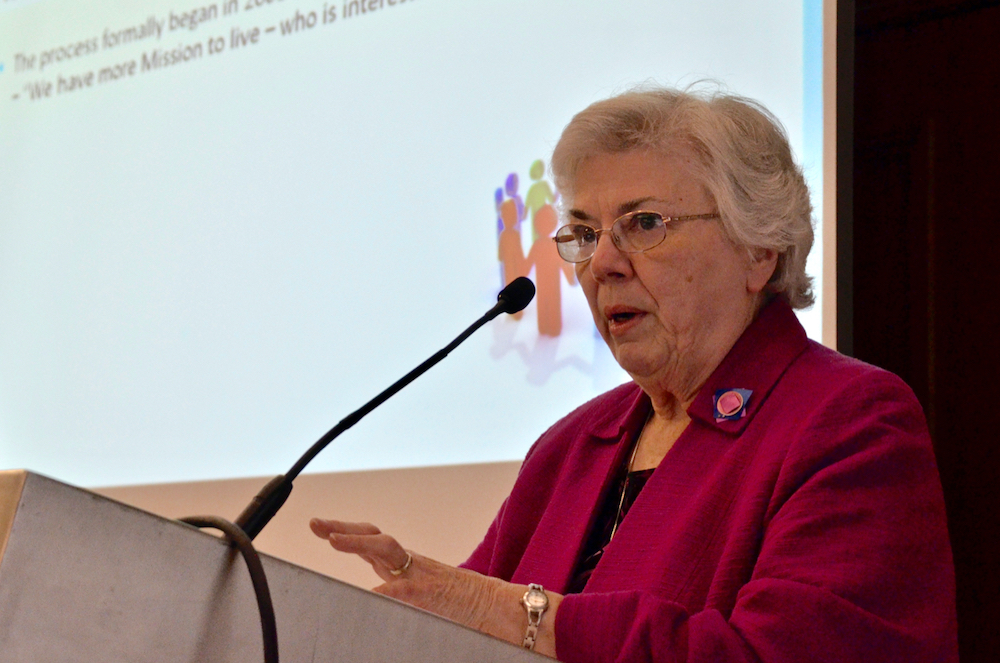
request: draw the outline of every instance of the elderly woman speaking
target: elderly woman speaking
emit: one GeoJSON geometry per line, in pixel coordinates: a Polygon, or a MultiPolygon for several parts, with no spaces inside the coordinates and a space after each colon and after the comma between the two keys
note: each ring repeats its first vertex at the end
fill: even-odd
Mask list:
{"type": "Polygon", "coordinates": [[[632,381],[585,404],[552,426],[531,448],[510,495],[480,545],[459,570],[410,552],[372,525],[315,519],[310,527],[336,549],[362,555],[386,583],[375,590],[563,661],[957,661],[953,568],[939,478],[922,411],[912,393],[897,377],[810,342],[792,311],[814,301],[804,266],[813,238],[808,190],[779,123],[753,101],[726,95],[643,89],[596,103],[572,119],[555,149],[552,164],[566,219],[554,238],[561,256],[575,266],[599,332],[632,381]]]}

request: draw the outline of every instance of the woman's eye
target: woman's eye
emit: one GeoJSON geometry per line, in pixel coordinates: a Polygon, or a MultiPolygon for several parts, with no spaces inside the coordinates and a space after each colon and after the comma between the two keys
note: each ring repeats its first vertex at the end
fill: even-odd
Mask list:
{"type": "Polygon", "coordinates": [[[644,213],[633,216],[633,221],[636,230],[648,231],[656,228],[663,223],[661,215],[649,213],[649,214],[644,213]]]}

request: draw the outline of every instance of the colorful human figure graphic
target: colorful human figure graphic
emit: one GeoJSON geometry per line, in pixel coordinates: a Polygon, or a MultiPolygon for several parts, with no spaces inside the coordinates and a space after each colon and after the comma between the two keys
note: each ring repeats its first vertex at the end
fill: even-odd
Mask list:
{"type": "MultiPolygon", "coordinates": [[[[500,216],[503,227],[498,240],[498,255],[502,268],[502,280],[504,286],[519,277],[527,275],[527,269],[519,226],[518,209],[515,199],[507,199],[500,204],[500,216]]],[[[514,319],[520,319],[523,313],[523,311],[513,314],[514,319]]]]}
{"type": "Polygon", "coordinates": [[[516,173],[510,173],[505,182],[505,192],[508,197],[514,201],[516,207],[518,230],[520,230],[520,223],[525,219],[525,203],[518,193],[519,183],[519,179],[516,173]]]}
{"type": "MultiPolygon", "coordinates": [[[[493,358],[499,360],[510,353],[516,353],[527,368],[525,378],[530,385],[545,385],[554,374],[570,369],[590,378],[597,389],[602,391],[622,382],[624,375],[593,324],[583,327],[592,318],[583,298],[567,298],[564,308],[562,297],[562,278],[572,286],[577,286],[575,267],[561,259],[551,238],[559,223],[555,206],[561,195],[544,179],[545,169],[542,159],[531,162],[529,173],[532,181],[523,202],[518,193],[518,174],[512,173],[493,191],[498,249],[498,268],[502,287],[519,276],[528,276],[536,282],[536,296],[526,310],[528,316],[536,314],[537,332],[519,324],[498,324],[492,326],[494,338],[490,353],[493,358]],[[530,218],[532,237],[522,236],[521,223],[530,218]]],[[[521,321],[524,311],[503,319],[521,321]]]]}
{"type": "Polygon", "coordinates": [[[497,230],[498,238],[503,229],[503,222],[500,213],[501,206],[505,198],[504,194],[504,190],[502,187],[498,187],[494,193],[495,208],[497,217],[497,230]]]}
{"type": "Polygon", "coordinates": [[[555,337],[562,332],[562,313],[561,276],[571,285],[576,283],[574,265],[561,259],[551,238],[556,229],[558,221],[556,212],[552,205],[545,204],[534,213],[533,228],[536,237],[525,260],[523,270],[527,273],[534,269],[536,289],[537,322],[540,335],[555,337]]]}
{"type": "MultiPolygon", "coordinates": [[[[499,187],[495,190],[494,195],[496,218],[496,231],[498,243],[499,244],[501,234],[504,228],[503,221],[501,215],[501,206],[504,200],[504,191],[503,187],[499,187]]],[[[499,279],[502,288],[505,284],[504,275],[504,266],[502,261],[498,263],[499,279]]]]}
{"type": "MultiPolygon", "coordinates": [[[[518,193],[519,180],[516,173],[510,173],[507,177],[503,187],[498,187],[494,193],[494,199],[497,216],[497,233],[498,237],[500,266],[500,288],[504,287],[515,278],[522,275],[520,265],[523,261],[523,249],[520,244],[520,226],[525,217],[525,208],[524,203],[518,193]],[[517,239],[516,246],[514,239],[515,235],[517,239]]],[[[520,318],[520,314],[515,317],[520,318]]]]}
{"type": "MultiPolygon", "coordinates": [[[[522,201],[518,193],[519,181],[517,173],[509,173],[502,189],[498,188],[493,194],[498,216],[498,256],[501,267],[501,286],[505,285],[518,277],[534,273],[538,331],[541,336],[558,337],[562,330],[561,280],[563,276],[571,286],[576,284],[574,267],[561,259],[551,238],[558,224],[557,214],[553,205],[560,197],[543,177],[545,172],[544,162],[539,158],[530,165],[529,174],[533,182],[528,191],[526,200],[522,201]],[[531,217],[532,227],[531,247],[526,257],[521,232],[521,222],[527,217],[531,217]]],[[[519,320],[522,314],[518,313],[512,317],[519,320]]]]}
{"type": "MultiPolygon", "coordinates": [[[[548,182],[542,179],[545,169],[544,162],[540,158],[530,165],[529,175],[533,182],[529,188],[525,198],[526,215],[534,222],[535,216],[543,206],[555,203],[558,197],[553,191],[548,182]]],[[[537,239],[537,235],[533,235],[533,240],[537,239]]]]}

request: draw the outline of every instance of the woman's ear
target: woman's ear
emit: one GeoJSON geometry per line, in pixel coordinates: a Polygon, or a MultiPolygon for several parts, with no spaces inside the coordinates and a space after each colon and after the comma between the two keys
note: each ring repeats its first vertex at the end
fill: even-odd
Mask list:
{"type": "Polygon", "coordinates": [[[778,254],[775,249],[757,248],[749,250],[750,257],[747,274],[747,291],[754,294],[761,292],[771,279],[776,269],[778,254]]]}

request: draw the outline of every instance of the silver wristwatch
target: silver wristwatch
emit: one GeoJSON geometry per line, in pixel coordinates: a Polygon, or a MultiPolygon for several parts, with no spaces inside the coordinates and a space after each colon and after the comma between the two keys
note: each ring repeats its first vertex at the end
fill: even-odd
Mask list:
{"type": "Polygon", "coordinates": [[[523,596],[521,602],[527,613],[528,623],[522,646],[530,650],[534,649],[540,623],[545,612],[549,606],[549,599],[542,586],[538,584],[529,584],[528,589],[523,596]]]}

